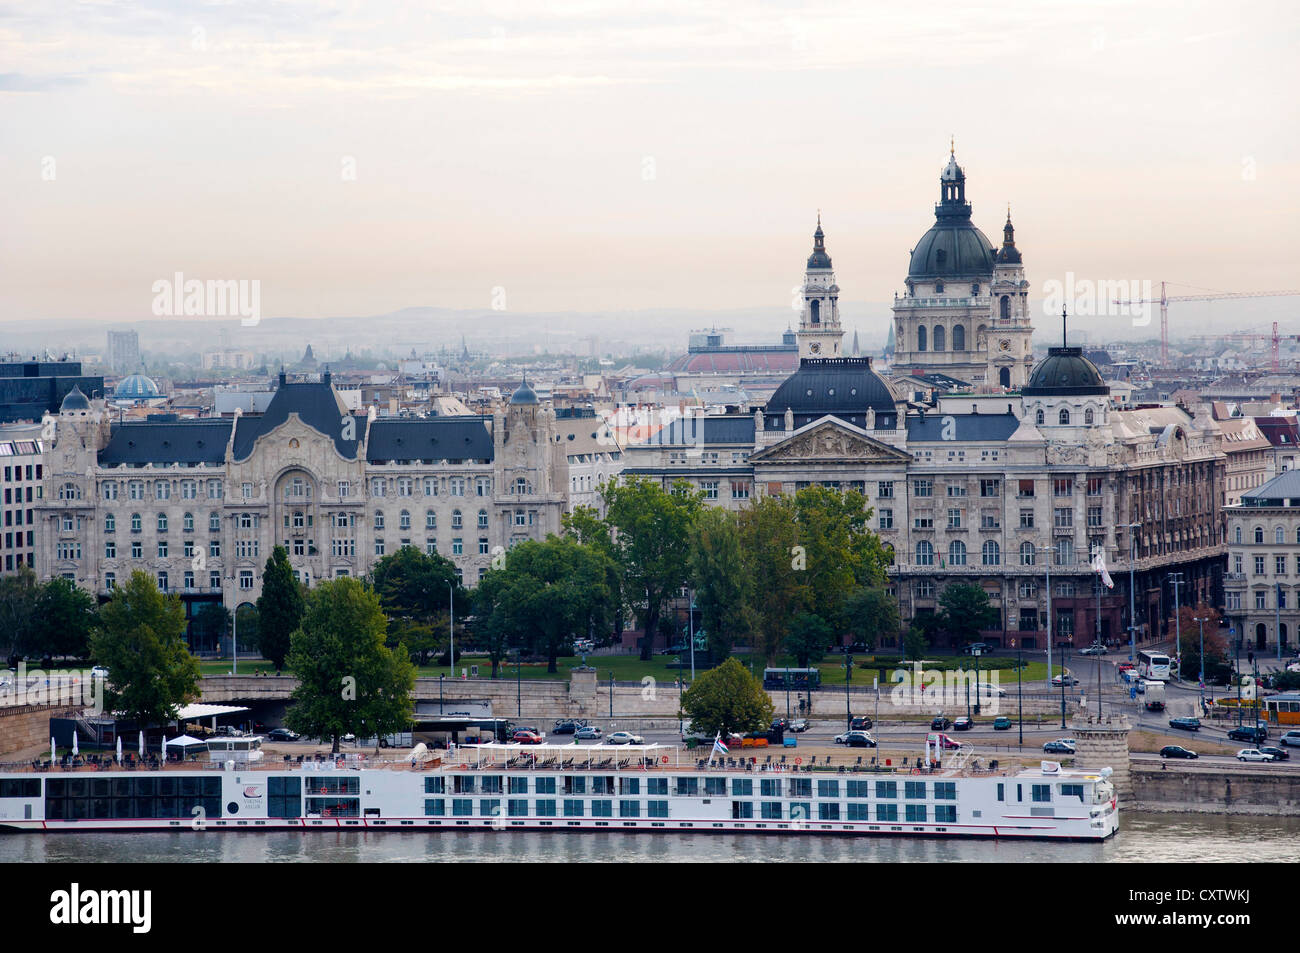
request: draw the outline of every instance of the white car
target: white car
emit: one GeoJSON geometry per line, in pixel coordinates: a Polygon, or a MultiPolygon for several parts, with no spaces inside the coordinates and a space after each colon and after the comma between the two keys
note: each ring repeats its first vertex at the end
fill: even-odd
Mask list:
{"type": "Polygon", "coordinates": [[[834,737],[834,743],[846,745],[853,747],[876,747],[876,742],[867,731],[860,730],[850,730],[834,737]]]}
{"type": "Polygon", "coordinates": [[[1282,745],[1291,746],[1300,746],[1300,730],[1289,730],[1280,737],[1279,741],[1282,745]]]}
{"type": "Polygon", "coordinates": [[[990,683],[981,683],[978,687],[978,693],[983,697],[998,697],[1000,698],[1007,697],[1007,691],[990,683]]]}
{"type": "Polygon", "coordinates": [[[1252,748],[1248,748],[1239,750],[1236,756],[1239,761],[1246,762],[1271,762],[1275,760],[1274,755],[1252,748]]]}
{"type": "Polygon", "coordinates": [[[641,736],[625,731],[616,731],[607,736],[606,743],[618,745],[627,744],[635,744],[639,745],[644,744],[644,740],[641,736]]]}
{"type": "Polygon", "coordinates": [[[90,674],[92,678],[98,678],[107,679],[109,675],[108,669],[102,666],[94,666],[91,670],[90,674]]]}

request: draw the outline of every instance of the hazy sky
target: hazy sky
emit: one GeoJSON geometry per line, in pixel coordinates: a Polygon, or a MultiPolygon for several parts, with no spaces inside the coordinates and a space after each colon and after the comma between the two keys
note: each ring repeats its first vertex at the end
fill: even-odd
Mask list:
{"type": "Polygon", "coordinates": [[[681,0],[640,4],[578,0],[400,3],[39,1],[0,4],[0,320],[90,317],[122,322],[150,315],[153,281],[172,276],[260,280],[264,316],[374,314],[414,305],[488,309],[499,286],[511,311],[753,307],[785,303],[800,277],[819,207],[845,300],[884,302],[903,286],[909,249],[929,226],[952,134],[978,224],[996,243],[1009,201],[1035,295],[1050,278],[1165,279],[1218,290],[1298,287],[1300,7],[1294,3],[792,2],[681,0]]]}

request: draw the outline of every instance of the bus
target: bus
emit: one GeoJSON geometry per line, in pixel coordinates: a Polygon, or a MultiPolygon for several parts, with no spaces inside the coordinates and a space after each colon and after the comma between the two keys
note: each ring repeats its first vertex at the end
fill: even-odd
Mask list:
{"type": "Polygon", "coordinates": [[[1163,653],[1142,650],[1137,653],[1137,667],[1139,676],[1146,679],[1153,680],[1168,681],[1170,677],[1170,666],[1171,662],[1169,656],[1163,653]]]}
{"type": "Polygon", "coordinates": [[[781,690],[788,689],[801,691],[821,689],[821,674],[819,669],[813,668],[766,668],[764,672],[763,687],[769,690],[781,690]]]}

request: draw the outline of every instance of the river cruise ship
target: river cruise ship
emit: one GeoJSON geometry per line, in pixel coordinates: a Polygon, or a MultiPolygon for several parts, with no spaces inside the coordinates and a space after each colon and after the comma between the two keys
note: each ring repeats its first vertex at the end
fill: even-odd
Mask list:
{"type": "Polygon", "coordinates": [[[475,830],[744,832],[1103,840],[1118,831],[1117,802],[1109,771],[1070,770],[1050,761],[1031,769],[926,764],[910,767],[816,763],[813,758],[715,756],[709,760],[667,745],[482,744],[429,753],[421,744],[402,761],[377,761],[361,755],[309,756],[301,760],[117,761],[109,755],[99,764],[37,762],[0,772],[0,830],[50,832],[70,830],[475,830]]]}

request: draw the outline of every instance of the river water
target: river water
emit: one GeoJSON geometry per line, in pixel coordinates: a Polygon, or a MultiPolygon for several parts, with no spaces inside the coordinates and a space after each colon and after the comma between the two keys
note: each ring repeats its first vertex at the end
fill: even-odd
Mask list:
{"type": "Polygon", "coordinates": [[[983,862],[1034,863],[1055,861],[1081,863],[1294,861],[1300,829],[1300,817],[1253,817],[1129,812],[1121,815],[1121,832],[1103,844],[804,835],[641,833],[585,833],[450,831],[436,833],[396,832],[207,832],[15,834],[0,835],[0,862],[317,863],[384,862],[615,862],[648,863],[689,862],[742,863],[775,862],[983,862]]]}

